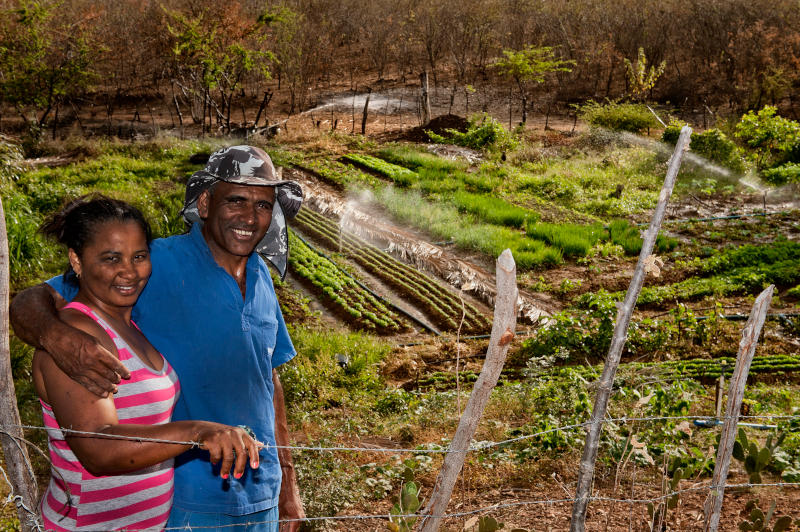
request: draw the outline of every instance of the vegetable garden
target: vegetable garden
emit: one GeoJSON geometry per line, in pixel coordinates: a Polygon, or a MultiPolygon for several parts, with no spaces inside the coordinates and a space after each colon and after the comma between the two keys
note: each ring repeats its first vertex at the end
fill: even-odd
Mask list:
{"type": "MultiPolygon", "coordinates": [[[[497,253],[510,247],[518,264],[518,285],[552,311],[537,324],[521,321],[501,378],[475,436],[477,448],[464,465],[465,482],[457,496],[465,508],[485,508],[505,501],[548,500],[574,489],[575,471],[596,381],[609,347],[620,301],[642,242],[641,229],[656,201],[666,162],[661,152],[591,131],[577,135],[548,133],[516,137],[502,149],[485,146],[468,159],[431,154],[423,145],[320,134],[307,144],[266,144],[275,162],[312,183],[325,184],[322,192],[478,269],[489,269],[497,253]]],[[[359,447],[354,454],[297,452],[295,459],[309,516],[390,513],[401,495],[427,498],[440,457],[426,452],[446,449],[467,396],[481,369],[492,316],[464,287],[419,265],[424,264],[355,232],[356,217],[342,221],[310,200],[290,224],[290,277],[276,285],[299,357],[281,370],[295,443],[310,447],[359,447]],[[419,452],[398,459],[382,451],[399,447],[419,452]],[[418,330],[418,315],[442,336],[418,330]]],[[[744,415],[786,417],[746,420],[772,428],[744,427],[747,446],[734,464],[733,478],[747,483],[749,445],[769,450],[769,459],[757,472],[764,483],[800,482],[800,355],[800,214],[791,204],[766,201],[742,186],[688,165],[675,189],[674,210],[662,228],[613,387],[609,421],[601,439],[596,490],[609,500],[651,499],[708,482],[714,468],[715,428],[690,424],[691,418],[715,418],[715,385],[732,375],[743,322],[732,319],[746,313],[759,290],[772,283],[777,289],[745,391],[744,415]]],[[[14,157],[13,177],[3,176],[2,186],[12,247],[12,290],[57,273],[64,264],[54,247],[35,236],[35,226],[49,211],[72,195],[96,189],[139,202],[161,236],[183,231],[178,215],[181,184],[215,144],[171,141],[51,146],[52,156],[72,156],[67,165],[32,169],[14,157]]],[[[668,530],[694,530],[702,497],[685,490],[671,507],[594,501],[609,530],[649,529],[660,515],[668,530]]],[[[780,171],[791,180],[791,150],[762,152],[757,161],[748,158],[751,131],[743,128],[742,138],[731,132],[694,137],[692,147],[720,164],[780,171]]],[[[792,516],[798,499],[790,487],[758,488],[727,495],[723,527],[733,528],[776,500],[776,514],[792,516]]],[[[552,505],[519,510],[495,508],[488,511],[498,522],[535,529],[537,522],[564,529],[566,510],[552,505]]],[[[38,412],[27,374],[31,351],[12,338],[13,369],[24,423],[36,425],[38,412]]],[[[314,529],[363,529],[346,521],[311,524],[314,529]]],[[[469,518],[453,518],[460,531],[469,518]]],[[[444,133],[440,140],[462,141],[444,133]]]]}

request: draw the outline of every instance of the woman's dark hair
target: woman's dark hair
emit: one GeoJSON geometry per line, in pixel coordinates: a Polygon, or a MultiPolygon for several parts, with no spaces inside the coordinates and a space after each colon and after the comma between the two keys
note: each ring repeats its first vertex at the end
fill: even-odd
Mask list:
{"type": "MultiPolygon", "coordinates": [[[[152,237],[151,228],[139,209],[125,202],[94,193],[81,196],[71,201],[58,212],[49,217],[39,229],[40,233],[53,239],[71,249],[81,256],[85,247],[93,239],[98,226],[110,222],[134,222],[143,230],[149,248],[152,237]]],[[[64,274],[65,281],[77,284],[77,278],[70,264],[64,274]]]]}

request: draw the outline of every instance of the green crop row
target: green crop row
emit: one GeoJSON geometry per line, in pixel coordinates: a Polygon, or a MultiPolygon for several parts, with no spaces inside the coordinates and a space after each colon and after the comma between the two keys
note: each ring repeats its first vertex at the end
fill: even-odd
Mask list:
{"type": "Polygon", "coordinates": [[[704,261],[702,271],[706,273],[719,273],[728,272],[745,267],[756,267],[761,268],[773,266],[779,264],[789,264],[793,262],[800,267],[800,242],[785,240],[779,240],[770,244],[760,245],[749,244],[726,249],[704,261]]]}
{"type": "Polygon", "coordinates": [[[290,231],[290,241],[292,252],[289,257],[289,264],[294,272],[317,288],[328,302],[336,306],[362,327],[383,332],[397,332],[402,328],[397,315],[371,294],[365,290],[353,279],[340,270],[334,263],[316,253],[290,231]]]}
{"type": "MultiPolygon", "coordinates": [[[[343,253],[381,280],[399,290],[425,312],[437,326],[449,330],[458,329],[462,308],[461,301],[448,291],[419,271],[395,259],[388,254],[349,233],[341,231],[336,223],[313,211],[304,208],[297,216],[296,222],[301,229],[330,249],[343,253]]],[[[465,302],[463,331],[468,332],[481,332],[488,329],[489,324],[484,316],[471,305],[465,302]]]]}
{"type": "Polygon", "coordinates": [[[563,259],[560,250],[549,246],[540,241],[532,239],[510,228],[478,222],[470,215],[461,213],[455,208],[441,202],[432,202],[425,199],[417,192],[400,190],[392,187],[384,187],[375,191],[375,199],[401,223],[406,223],[427,232],[436,238],[453,241],[460,247],[465,249],[479,251],[495,258],[506,249],[511,249],[518,269],[524,271],[539,267],[553,266],[561,263],[563,259]]]}
{"type": "Polygon", "coordinates": [[[404,167],[390,163],[378,158],[369,155],[352,153],[343,156],[344,160],[355,163],[389,178],[397,184],[401,186],[408,186],[417,181],[418,176],[415,172],[404,167]]]}
{"type": "Polygon", "coordinates": [[[539,213],[511,204],[506,201],[496,197],[462,191],[457,191],[452,197],[452,201],[460,211],[476,214],[480,219],[492,224],[522,228],[526,222],[539,220],[539,213]]]}
{"type": "MultiPolygon", "coordinates": [[[[634,373],[640,376],[642,371],[655,371],[665,380],[684,378],[704,381],[715,380],[722,376],[731,377],[737,360],[731,356],[711,359],[697,359],[644,363],[640,362],[621,364],[620,373],[634,373]]],[[[800,375],[800,356],[784,355],[769,355],[765,356],[754,356],[749,373],[755,377],[800,375]]],[[[572,365],[557,367],[539,376],[544,379],[556,379],[568,375],[578,375],[585,380],[595,380],[601,368],[594,366],[572,365]]],[[[454,387],[456,375],[449,372],[434,372],[415,382],[416,386],[432,386],[438,389],[454,387]]],[[[526,371],[508,367],[503,370],[500,382],[518,380],[524,377],[526,371]]],[[[477,381],[477,375],[470,371],[463,371],[458,377],[463,384],[477,381]]],[[[623,386],[615,380],[614,388],[623,386]]]]}
{"type": "Polygon", "coordinates": [[[423,169],[434,170],[449,173],[460,171],[465,171],[469,166],[468,162],[443,158],[428,152],[418,150],[408,146],[391,146],[382,148],[378,153],[379,157],[391,163],[417,171],[423,169]]]}
{"type": "MultiPolygon", "coordinates": [[[[736,362],[734,357],[722,357],[713,359],[696,359],[661,362],[660,366],[682,376],[698,379],[715,379],[722,375],[728,377],[732,375],[736,362]]],[[[750,374],[786,374],[800,372],[800,356],[788,355],[770,355],[766,356],[755,356],[750,367],[750,374]]]]}
{"type": "Polygon", "coordinates": [[[657,305],[667,301],[684,300],[694,300],[709,296],[725,296],[750,293],[754,295],[772,283],[779,288],[791,288],[800,283],[800,244],[789,241],[779,241],[763,245],[746,245],[725,250],[703,261],[700,272],[716,274],[709,277],[694,277],[670,285],[643,287],[638,300],[640,304],[657,305]]]}
{"type": "Polygon", "coordinates": [[[607,232],[601,224],[584,225],[568,224],[528,223],[525,228],[528,236],[544,241],[551,245],[560,249],[565,256],[581,257],[586,255],[593,246],[605,236],[607,237],[607,232]]]}

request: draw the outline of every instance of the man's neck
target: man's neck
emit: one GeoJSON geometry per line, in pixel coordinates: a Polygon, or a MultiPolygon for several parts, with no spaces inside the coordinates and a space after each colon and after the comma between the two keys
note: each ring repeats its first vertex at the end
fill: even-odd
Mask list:
{"type": "Polygon", "coordinates": [[[246,269],[249,256],[242,256],[234,255],[217,246],[213,239],[208,236],[204,228],[202,232],[205,241],[216,263],[233,277],[240,289],[243,298],[245,297],[246,291],[246,269]]]}

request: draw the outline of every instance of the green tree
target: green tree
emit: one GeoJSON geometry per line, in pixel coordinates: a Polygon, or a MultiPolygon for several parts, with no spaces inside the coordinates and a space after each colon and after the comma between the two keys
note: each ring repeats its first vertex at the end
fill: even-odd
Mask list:
{"type": "Polygon", "coordinates": [[[85,91],[94,77],[92,64],[96,50],[92,50],[85,33],[79,24],[66,24],[57,14],[61,3],[44,0],[19,0],[16,7],[1,13],[5,22],[0,29],[0,99],[14,108],[22,118],[31,132],[37,132],[59,105],[85,91]]]}
{"type": "Polygon", "coordinates": [[[562,60],[556,58],[553,48],[547,46],[537,47],[533,45],[529,45],[522,50],[504,49],[502,58],[498,58],[493,65],[501,75],[511,78],[516,84],[520,92],[523,113],[522,122],[526,122],[526,111],[529,91],[531,84],[539,84],[545,81],[547,74],[558,72],[571,72],[571,66],[575,65],[574,60],[562,60]]]}
{"type": "Polygon", "coordinates": [[[225,12],[205,10],[189,15],[174,10],[164,9],[168,19],[167,29],[173,38],[173,52],[175,60],[175,80],[184,92],[191,96],[194,102],[202,102],[203,117],[196,117],[197,104],[193,106],[193,117],[196,122],[204,122],[206,116],[212,117],[212,111],[216,113],[217,123],[224,122],[226,129],[230,130],[231,108],[235,92],[246,74],[256,69],[265,77],[270,77],[269,62],[275,56],[263,47],[264,39],[260,31],[266,22],[263,16],[250,21],[242,14],[238,2],[225,3],[225,12]]]}
{"type": "Polygon", "coordinates": [[[272,39],[271,47],[274,51],[274,57],[275,69],[279,77],[279,82],[286,80],[290,93],[290,114],[295,112],[299,92],[304,85],[304,71],[303,66],[304,62],[302,41],[304,16],[285,5],[279,5],[264,14],[264,19],[271,35],[272,39]]]}
{"type": "Polygon", "coordinates": [[[636,101],[640,101],[644,99],[645,95],[651,91],[657,81],[664,72],[666,67],[666,61],[662,61],[657,67],[652,65],[648,68],[648,61],[643,47],[639,47],[637,59],[635,64],[626,58],[624,60],[627,74],[627,78],[632,99],[636,101]]]}

